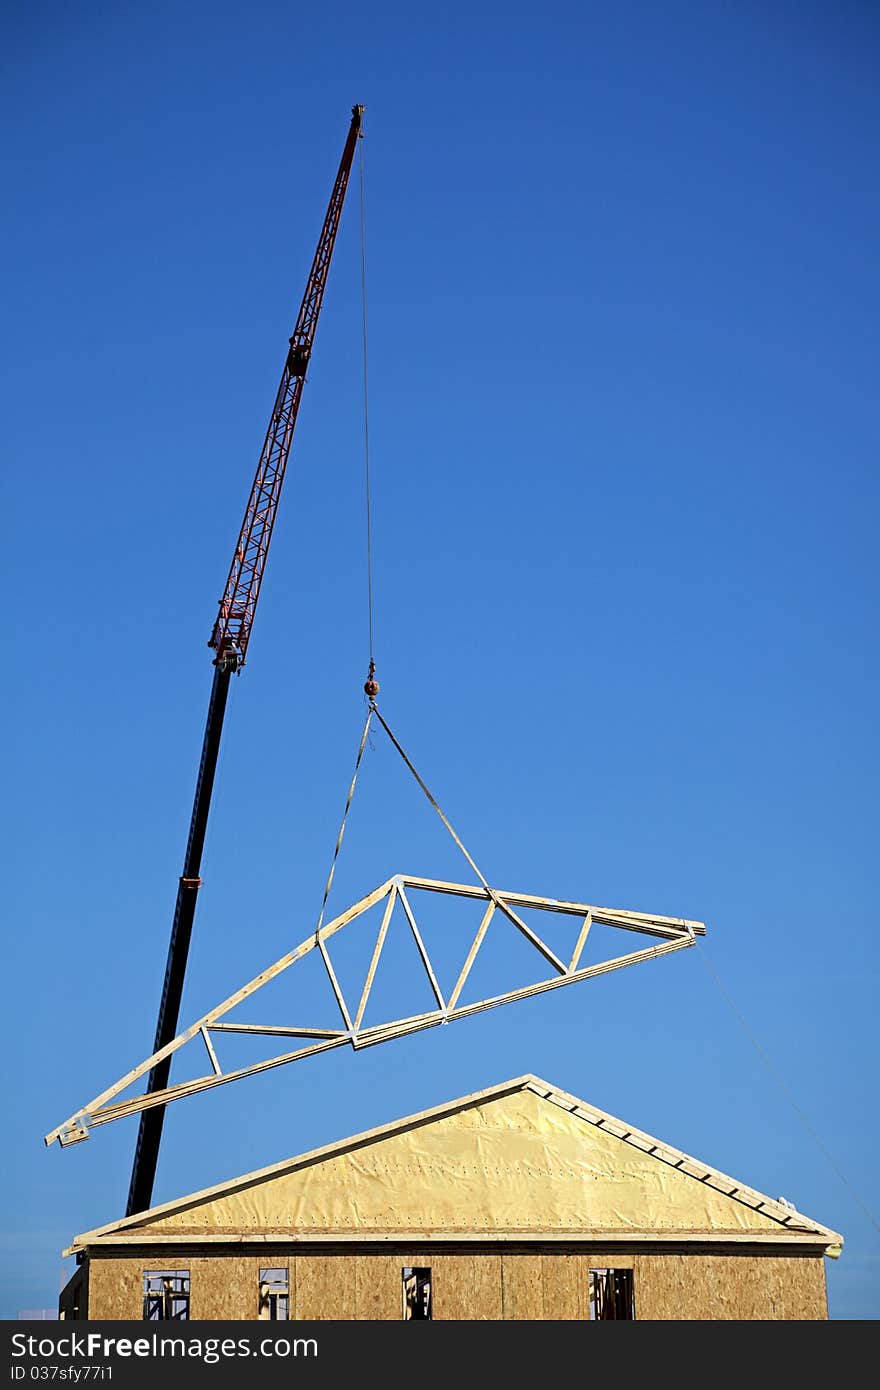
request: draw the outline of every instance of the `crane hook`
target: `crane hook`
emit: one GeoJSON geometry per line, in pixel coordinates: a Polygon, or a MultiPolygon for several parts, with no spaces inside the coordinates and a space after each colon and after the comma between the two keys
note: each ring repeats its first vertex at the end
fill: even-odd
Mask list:
{"type": "Polygon", "coordinates": [[[375,662],[371,659],[369,665],[369,669],[368,678],[364,685],[364,690],[372,705],[380,690],[379,682],[375,678],[375,662]]]}

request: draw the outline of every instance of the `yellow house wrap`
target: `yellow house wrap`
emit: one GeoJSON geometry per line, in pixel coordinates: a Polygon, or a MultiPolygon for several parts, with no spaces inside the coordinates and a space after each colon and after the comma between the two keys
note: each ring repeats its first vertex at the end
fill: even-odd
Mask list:
{"type": "Polygon", "coordinates": [[[530,1075],[298,1157],[75,1238],[72,1251],[97,1244],[233,1236],[246,1240],[284,1234],[300,1239],[324,1237],[389,1239],[396,1233],[441,1237],[506,1239],[541,1234],[542,1238],[637,1236],[659,1239],[808,1240],[836,1254],[841,1237],[786,1205],[757,1192],[530,1075]]]}

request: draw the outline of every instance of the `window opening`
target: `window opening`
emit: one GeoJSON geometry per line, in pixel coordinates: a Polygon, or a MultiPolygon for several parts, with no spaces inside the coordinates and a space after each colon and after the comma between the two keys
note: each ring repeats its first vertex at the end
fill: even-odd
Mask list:
{"type": "Polygon", "coordinates": [[[634,1320],[633,1270],[629,1269],[596,1268],[589,1271],[590,1285],[590,1320],[634,1320]]]}
{"type": "Polygon", "coordinates": [[[259,1272],[259,1307],[258,1316],[260,1320],[289,1320],[289,1270],[283,1267],[261,1268],[259,1272]]]}
{"type": "Polygon", "coordinates": [[[432,1288],[431,1269],[427,1267],[404,1267],[402,1271],[403,1293],[403,1320],[433,1320],[432,1301],[432,1288]]]}
{"type": "Polygon", "coordinates": [[[190,1276],[188,1270],[175,1270],[173,1271],[145,1271],[143,1277],[143,1320],[188,1320],[190,1307],[190,1276]]]}

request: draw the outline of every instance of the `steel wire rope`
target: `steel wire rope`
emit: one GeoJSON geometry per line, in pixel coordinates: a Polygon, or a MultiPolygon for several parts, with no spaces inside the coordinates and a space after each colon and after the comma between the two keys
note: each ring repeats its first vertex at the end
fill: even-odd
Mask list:
{"type": "MultiPolygon", "coordinates": [[[[373,573],[372,520],[370,458],[368,369],[368,328],[366,282],[366,209],[364,139],[361,131],[359,143],[360,246],[362,343],[362,374],[364,437],[365,514],[366,524],[368,632],[370,668],[374,668],[373,573]]],[[[374,707],[371,701],[358,747],[354,771],[350,785],[327,879],[315,931],[316,940],[332,986],[347,1026],[351,1027],[321,934],[327,905],[356,787],[358,774],[369,733],[374,707]]]]}
{"type": "Polygon", "coordinates": [[[370,663],[374,661],[373,573],[372,518],[369,419],[368,360],[368,329],[366,275],[366,208],[364,138],[361,132],[359,147],[360,224],[361,230],[361,291],[362,313],[364,445],[367,572],[369,653],[370,663]]]}
{"type": "MultiPolygon", "coordinates": [[[[369,693],[369,707],[359,744],[355,765],[336,842],[315,931],[316,941],[347,1027],[352,1028],[321,934],[327,905],[357,783],[358,775],[368,738],[372,718],[375,714],[391,742],[492,901],[508,916],[507,909],[487,880],[378,709],[375,700],[375,693],[369,693]]],[[[367,687],[368,691],[375,669],[374,654],[373,553],[369,418],[368,356],[368,326],[366,280],[366,205],[364,141],[361,133],[359,156],[360,215],[361,235],[361,276],[365,506],[367,565],[367,596],[370,675],[367,687]]]]}

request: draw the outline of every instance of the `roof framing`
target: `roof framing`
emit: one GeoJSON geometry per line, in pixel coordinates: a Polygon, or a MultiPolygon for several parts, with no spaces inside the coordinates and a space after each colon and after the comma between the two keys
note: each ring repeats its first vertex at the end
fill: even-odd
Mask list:
{"type": "Polygon", "coordinates": [[[47,1146],[58,1139],[63,1147],[88,1138],[90,1128],[345,1045],[358,1050],[520,1000],[692,946],[706,930],[702,922],[510,892],[401,874],[394,876],[302,942],[93,1099],[45,1136],[47,1146]],[[343,1026],[316,1029],[294,1024],[229,1022],[229,1013],[314,950],[319,950],[343,1026]],[[363,1020],[392,915],[399,902],[436,1001],[436,1008],[364,1028],[363,1020]],[[406,889],[485,901],[486,907],[448,999],[443,996],[406,889]],[[554,973],[521,988],[462,1005],[459,1000],[479,951],[496,917],[506,918],[554,973]],[[374,949],[357,1005],[352,1009],[339,984],[327,945],[332,937],[384,900],[385,906],[374,949]],[[205,1049],[211,1070],[203,1076],[124,1099],[116,1099],[160,1063],[192,1041],[205,1049]],[[218,1040],[226,1032],[301,1039],[306,1044],[243,1067],[224,1072],[218,1053],[218,1040]],[[524,920],[517,908],[580,917],[582,921],[574,951],[567,965],[524,920]],[[657,943],[583,967],[580,963],[589,934],[595,923],[653,938],[657,943]]]}

